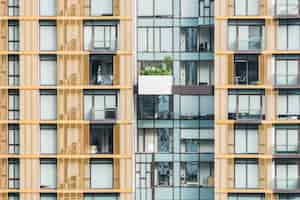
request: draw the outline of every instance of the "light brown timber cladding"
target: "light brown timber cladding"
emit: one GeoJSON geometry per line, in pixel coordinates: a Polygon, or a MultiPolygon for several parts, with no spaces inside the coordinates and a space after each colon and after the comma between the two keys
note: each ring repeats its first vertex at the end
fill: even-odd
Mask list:
{"type": "Polygon", "coordinates": [[[8,173],[7,175],[8,167],[8,160],[6,159],[0,159],[0,170],[1,168],[0,173],[0,189],[6,189],[8,186],[8,173]]]}
{"type": "Polygon", "coordinates": [[[8,33],[7,35],[8,31],[8,21],[6,20],[0,20],[0,50],[3,51],[8,50],[8,33]]]}

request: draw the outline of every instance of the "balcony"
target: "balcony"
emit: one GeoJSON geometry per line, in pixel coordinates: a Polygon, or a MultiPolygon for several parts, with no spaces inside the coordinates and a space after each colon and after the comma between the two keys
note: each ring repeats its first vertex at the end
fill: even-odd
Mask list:
{"type": "Polygon", "coordinates": [[[113,152],[113,126],[111,125],[91,125],[90,128],[90,153],[93,154],[112,154],[113,152]]]}
{"type": "Polygon", "coordinates": [[[260,83],[259,76],[259,63],[258,61],[259,59],[257,55],[235,55],[234,62],[234,84],[241,85],[256,85],[260,83]]]}

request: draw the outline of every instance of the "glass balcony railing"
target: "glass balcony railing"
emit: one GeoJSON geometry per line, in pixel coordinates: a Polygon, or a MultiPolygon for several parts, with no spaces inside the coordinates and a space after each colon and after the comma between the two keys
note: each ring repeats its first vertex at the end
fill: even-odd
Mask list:
{"type": "Polygon", "coordinates": [[[235,113],[229,113],[229,119],[240,120],[262,120],[264,117],[264,115],[261,109],[246,109],[244,110],[242,109],[237,112],[235,113]]]}
{"type": "Polygon", "coordinates": [[[89,46],[89,50],[98,51],[116,51],[117,49],[117,41],[116,39],[110,40],[95,40],[97,39],[90,41],[89,46]]]}
{"type": "Polygon", "coordinates": [[[117,116],[117,108],[112,108],[98,109],[92,108],[90,112],[90,118],[87,120],[116,120],[117,116]]]}
{"type": "Polygon", "coordinates": [[[232,50],[242,51],[259,50],[263,49],[263,43],[261,38],[250,38],[252,39],[244,40],[237,40],[230,43],[229,44],[229,48],[232,50]]]}
{"type": "Polygon", "coordinates": [[[296,178],[275,178],[274,180],[273,187],[274,189],[289,190],[293,190],[298,189],[300,188],[299,185],[299,177],[294,177],[296,178]]]}
{"type": "Polygon", "coordinates": [[[299,148],[298,144],[295,144],[291,145],[275,145],[274,148],[274,153],[297,153],[299,152],[299,148]]]}

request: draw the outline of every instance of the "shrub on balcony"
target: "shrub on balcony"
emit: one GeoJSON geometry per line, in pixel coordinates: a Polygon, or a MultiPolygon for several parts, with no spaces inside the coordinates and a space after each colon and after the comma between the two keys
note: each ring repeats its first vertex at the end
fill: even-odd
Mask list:
{"type": "Polygon", "coordinates": [[[162,64],[160,65],[152,66],[148,66],[141,70],[141,75],[171,75],[172,73],[172,59],[169,57],[165,57],[162,64]]]}

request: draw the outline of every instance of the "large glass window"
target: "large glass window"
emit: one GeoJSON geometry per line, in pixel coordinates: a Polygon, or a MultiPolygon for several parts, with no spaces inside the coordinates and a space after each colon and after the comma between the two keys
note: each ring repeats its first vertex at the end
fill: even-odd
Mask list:
{"type": "Polygon", "coordinates": [[[19,200],[20,198],[18,193],[9,193],[8,196],[8,200],[19,200]]]}
{"type": "Polygon", "coordinates": [[[57,195],[55,194],[42,194],[44,193],[40,194],[40,200],[57,200],[57,195]]]}
{"type": "Polygon", "coordinates": [[[115,120],[117,116],[117,95],[115,94],[88,94],[84,96],[84,115],[86,120],[115,120]]]}
{"type": "Polygon", "coordinates": [[[90,128],[90,153],[99,153],[97,154],[113,153],[113,126],[109,125],[92,125],[90,128]]]}
{"type": "Polygon", "coordinates": [[[18,16],[19,14],[19,0],[8,0],[8,16],[18,16]]]}
{"type": "Polygon", "coordinates": [[[275,149],[276,153],[283,153],[298,152],[299,147],[298,140],[299,135],[298,130],[299,129],[293,128],[276,128],[275,135],[275,149]]]}
{"type": "Polygon", "coordinates": [[[259,143],[258,138],[258,129],[254,127],[253,128],[249,127],[237,127],[235,130],[235,153],[239,154],[248,153],[258,153],[258,147],[259,143]]]}
{"type": "Polygon", "coordinates": [[[258,50],[262,49],[263,45],[263,30],[264,26],[260,25],[229,25],[229,34],[228,32],[229,38],[229,48],[232,50],[258,50]]]}
{"type": "Polygon", "coordinates": [[[275,187],[277,189],[297,189],[298,187],[298,178],[299,174],[298,169],[299,169],[297,161],[279,161],[275,163],[275,187]]]}
{"type": "Polygon", "coordinates": [[[280,26],[279,24],[277,31],[277,48],[281,50],[296,50],[300,49],[300,25],[291,25],[281,24],[280,26]]]}
{"type": "Polygon", "coordinates": [[[108,159],[94,159],[90,161],[90,188],[96,189],[103,188],[112,188],[113,186],[113,161],[108,159]]]}
{"type": "Polygon", "coordinates": [[[8,153],[13,154],[18,154],[20,151],[20,139],[19,126],[17,125],[9,125],[8,128],[8,153]]]}
{"type": "Polygon", "coordinates": [[[84,48],[85,50],[106,51],[115,51],[117,48],[117,24],[115,23],[108,24],[100,23],[94,22],[96,23],[89,22],[84,25],[84,48]]]}
{"type": "Polygon", "coordinates": [[[265,199],[264,195],[260,194],[228,194],[228,200],[265,200],[265,199]]]}
{"type": "Polygon", "coordinates": [[[235,84],[244,84],[251,85],[258,84],[259,80],[259,63],[258,65],[259,59],[257,55],[235,55],[234,60],[234,80],[235,84]]]}
{"type": "Polygon", "coordinates": [[[288,117],[289,118],[293,118],[297,119],[298,115],[300,115],[300,95],[296,94],[279,94],[279,95],[277,98],[277,114],[279,118],[284,118],[288,117]]]}
{"type": "Polygon", "coordinates": [[[199,51],[204,52],[213,51],[214,47],[214,32],[212,28],[208,27],[201,27],[199,30],[199,51]]]}
{"type": "Polygon", "coordinates": [[[157,152],[162,153],[171,152],[172,150],[172,129],[160,128],[158,129],[139,129],[138,134],[138,139],[137,143],[138,148],[138,152],[145,152],[150,153],[157,152]]]}
{"type": "Polygon", "coordinates": [[[199,37],[198,39],[199,35],[198,28],[188,27],[190,28],[182,28],[180,32],[180,39],[181,47],[181,51],[195,52],[198,51],[199,37]]]}
{"type": "Polygon", "coordinates": [[[168,52],[173,51],[173,28],[163,27],[157,27],[155,28],[138,28],[138,49],[139,51],[152,52],[168,52]]]}
{"type": "Polygon", "coordinates": [[[119,200],[119,195],[117,194],[107,194],[103,193],[101,194],[97,193],[99,194],[84,194],[84,200],[119,200]]]}
{"type": "Polygon", "coordinates": [[[235,0],[235,15],[239,15],[243,16],[248,15],[259,15],[259,6],[260,0],[235,0]]]}
{"type": "Polygon", "coordinates": [[[276,15],[299,15],[299,1],[297,0],[276,0],[275,4],[276,6],[276,15]]]}
{"type": "Polygon", "coordinates": [[[181,16],[184,17],[198,17],[199,15],[199,0],[181,0],[181,16]]]}
{"type": "Polygon", "coordinates": [[[155,15],[158,16],[172,16],[173,14],[173,0],[162,0],[164,1],[158,0],[154,0],[155,4],[155,15]]]}
{"type": "Polygon", "coordinates": [[[43,120],[55,120],[57,117],[57,106],[56,91],[46,90],[41,90],[40,93],[40,118],[43,120]]]}
{"type": "Polygon", "coordinates": [[[90,58],[90,84],[101,85],[112,85],[114,80],[113,73],[113,56],[109,55],[100,55],[96,54],[98,55],[91,55],[90,58]]]}
{"type": "Polygon", "coordinates": [[[170,119],[172,115],[172,97],[170,96],[164,96],[166,95],[159,96],[145,95],[139,97],[139,111],[138,111],[140,120],[141,119],[170,119]]]}
{"type": "Polygon", "coordinates": [[[40,188],[55,189],[57,185],[57,167],[56,160],[54,159],[42,159],[40,162],[40,188]]]}
{"type": "Polygon", "coordinates": [[[168,162],[157,162],[156,164],[155,162],[156,184],[156,185],[161,186],[171,186],[173,183],[173,170],[172,163],[168,162]]]}
{"type": "Polygon", "coordinates": [[[16,21],[9,21],[8,24],[8,50],[11,51],[17,51],[19,50],[20,40],[19,27],[19,23],[16,21]]]}
{"type": "Polygon", "coordinates": [[[8,188],[11,189],[18,189],[20,186],[20,171],[19,160],[15,159],[9,159],[8,162],[8,188]]]}
{"type": "Polygon", "coordinates": [[[15,86],[19,85],[20,79],[20,70],[19,57],[15,55],[9,55],[8,58],[8,84],[11,86],[15,86]]]}
{"type": "Polygon", "coordinates": [[[298,76],[299,64],[298,60],[284,60],[278,59],[277,61],[276,59],[275,70],[275,81],[276,85],[294,85],[298,84],[298,76]]]}
{"type": "Polygon", "coordinates": [[[180,84],[183,85],[212,85],[214,82],[214,67],[213,63],[209,62],[200,62],[190,61],[186,61],[181,63],[180,72],[180,84]]]}
{"type": "Polygon", "coordinates": [[[115,0],[100,0],[102,1],[96,0],[90,0],[90,15],[93,16],[109,16],[113,15],[113,1],[115,0]]]}
{"type": "Polygon", "coordinates": [[[9,99],[8,106],[8,119],[13,120],[18,120],[20,115],[20,107],[19,92],[16,90],[10,90],[8,93],[8,101],[9,99]]]}
{"type": "Polygon", "coordinates": [[[199,183],[200,174],[199,163],[197,162],[184,162],[186,163],[181,163],[181,184],[186,185],[198,185],[199,183]]]}
{"type": "Polygon", "coordinates": [[[258,172],[258,164],[257,160],[251,159],[244,160],[240,159],[242,160],[236,160],[235,163],[235,188],[258,188],[259,173],[258,172]]]}
{"type": "Polygon", "coordinates": [[[56,23],[51,21],[44,21],[40,22],[40,50],[45,51],[55,51],[57,47],[57,38],[56,27],[56,23]]]}
{"type": "Polygon", "coordinates": [[[183,119],[189,119],[198,118],[199,116],[199,96],[181,96],[180,109],[181,107],[180,116],[183,119]]]}
{"type": "Polygon", "coordinates": [[[56,57],[54,56],[41,56],[40,59],[40,84],[43,85],[56,85],[57,79],[57,66],[56,57]]]}
{"type": "Polygon", "coordinates": [[[40,0],[40,16],[56,16],[56,0],[40,0]]]}
{"type": "Polygon", "coordinates": [[[45,125],[41,125],[40,130],[40,152],[44,154],[55,154],[57,151],[57,133],[56,128],[55,126],[45,125]]]}

